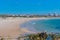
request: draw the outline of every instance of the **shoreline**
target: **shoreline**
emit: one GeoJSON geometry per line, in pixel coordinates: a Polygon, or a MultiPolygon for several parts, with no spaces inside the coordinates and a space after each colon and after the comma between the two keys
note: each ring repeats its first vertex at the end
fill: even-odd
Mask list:
{"type": "MultiPolygon", "coordinates": [[[[18,17],[18,18],[16,17],[16,18],[12,18],[12,17],[11,18],[6,18],[6,19],[0,19],[0,36],[5,37],[9,36],[9,37],[17,37],[24,33],[27,32],[27,33],[31,33],[31,31],[28,30],[28,29],[22,28],[22,30],[19,25],[23,23],[31,20],[44,20],[44,19],[51,19],[51,18],[45,18],[44,16],[43,18],[20,18],[18,17]]],[[[60,17],[59,17],[60,18],[60,17]]],[[[52,19],[53,19],[53,18],[52,19]]],[[[56,19],[56,18],[55,18],[56,19]]]]}

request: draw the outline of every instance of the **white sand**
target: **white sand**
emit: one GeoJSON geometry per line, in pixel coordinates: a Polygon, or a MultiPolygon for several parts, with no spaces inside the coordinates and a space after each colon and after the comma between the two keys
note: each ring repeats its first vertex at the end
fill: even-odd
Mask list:
{"type": "Polygon", "coordinates": [[[5,37],[16,37],[24,33],[34,33],[25,28],[20,28],[20,24],[21,24],[28,21],[32,20],[41,19],[48,19],[46,18],[41,17],[43,18],[21,18],[17,17],[15,18],[12,17],[4,19],[0,18],[0,36],[5,37]]]}
{"type": "Polygon", "coordinates": [[[31,20],[40,19],[45,19],[43,18],[15,18],[12,17],[4,19],[0,18],[0,36],[5,37],[16,37],[26,32],[29,33],[33,33],[25,28],[20,28],[20,24],[21,24],[27,21],[31,20]]]}

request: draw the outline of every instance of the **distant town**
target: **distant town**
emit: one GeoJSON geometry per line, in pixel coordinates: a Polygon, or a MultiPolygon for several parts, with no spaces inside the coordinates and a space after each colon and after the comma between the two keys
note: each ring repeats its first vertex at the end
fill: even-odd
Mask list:
{"type": "Polygon", "coordinates": [[[46,15],[33,15],[35,14],[31,15],[0,15],[0,17],[60,17],[60,15],[55,13],[51,14],[49,13],[46,15]]]}

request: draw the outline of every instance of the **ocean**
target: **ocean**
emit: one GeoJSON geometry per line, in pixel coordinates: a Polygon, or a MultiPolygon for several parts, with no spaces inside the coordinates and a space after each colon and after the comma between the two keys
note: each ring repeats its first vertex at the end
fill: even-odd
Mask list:
{"type": "Polygon", "coordinates": [[[51,32],[56,33],[60,33],[60,18],[54,19],[56,18],[52,19],[45,19],[35,20],[31,20],[22,24],[21,26],[22,28],[26,28],[31,31],[38,32],[42,32],[53,33],[51,32]]]}

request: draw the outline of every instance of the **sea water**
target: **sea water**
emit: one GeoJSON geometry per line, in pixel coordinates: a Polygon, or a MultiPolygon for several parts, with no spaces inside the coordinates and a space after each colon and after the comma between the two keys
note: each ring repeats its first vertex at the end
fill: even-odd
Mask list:
{"type": "Polygon", "coordinates": [[[38,32],[42,32],[46,31],[48,33],[52,33],[50,32],[56,33],[60,33],[60,18],[56,19],[48,19],[42,20],[44,19],[40,20],[33,20],[26,22],[21,25],[22,28],[26,28],[31,31],[38,32]]]}

